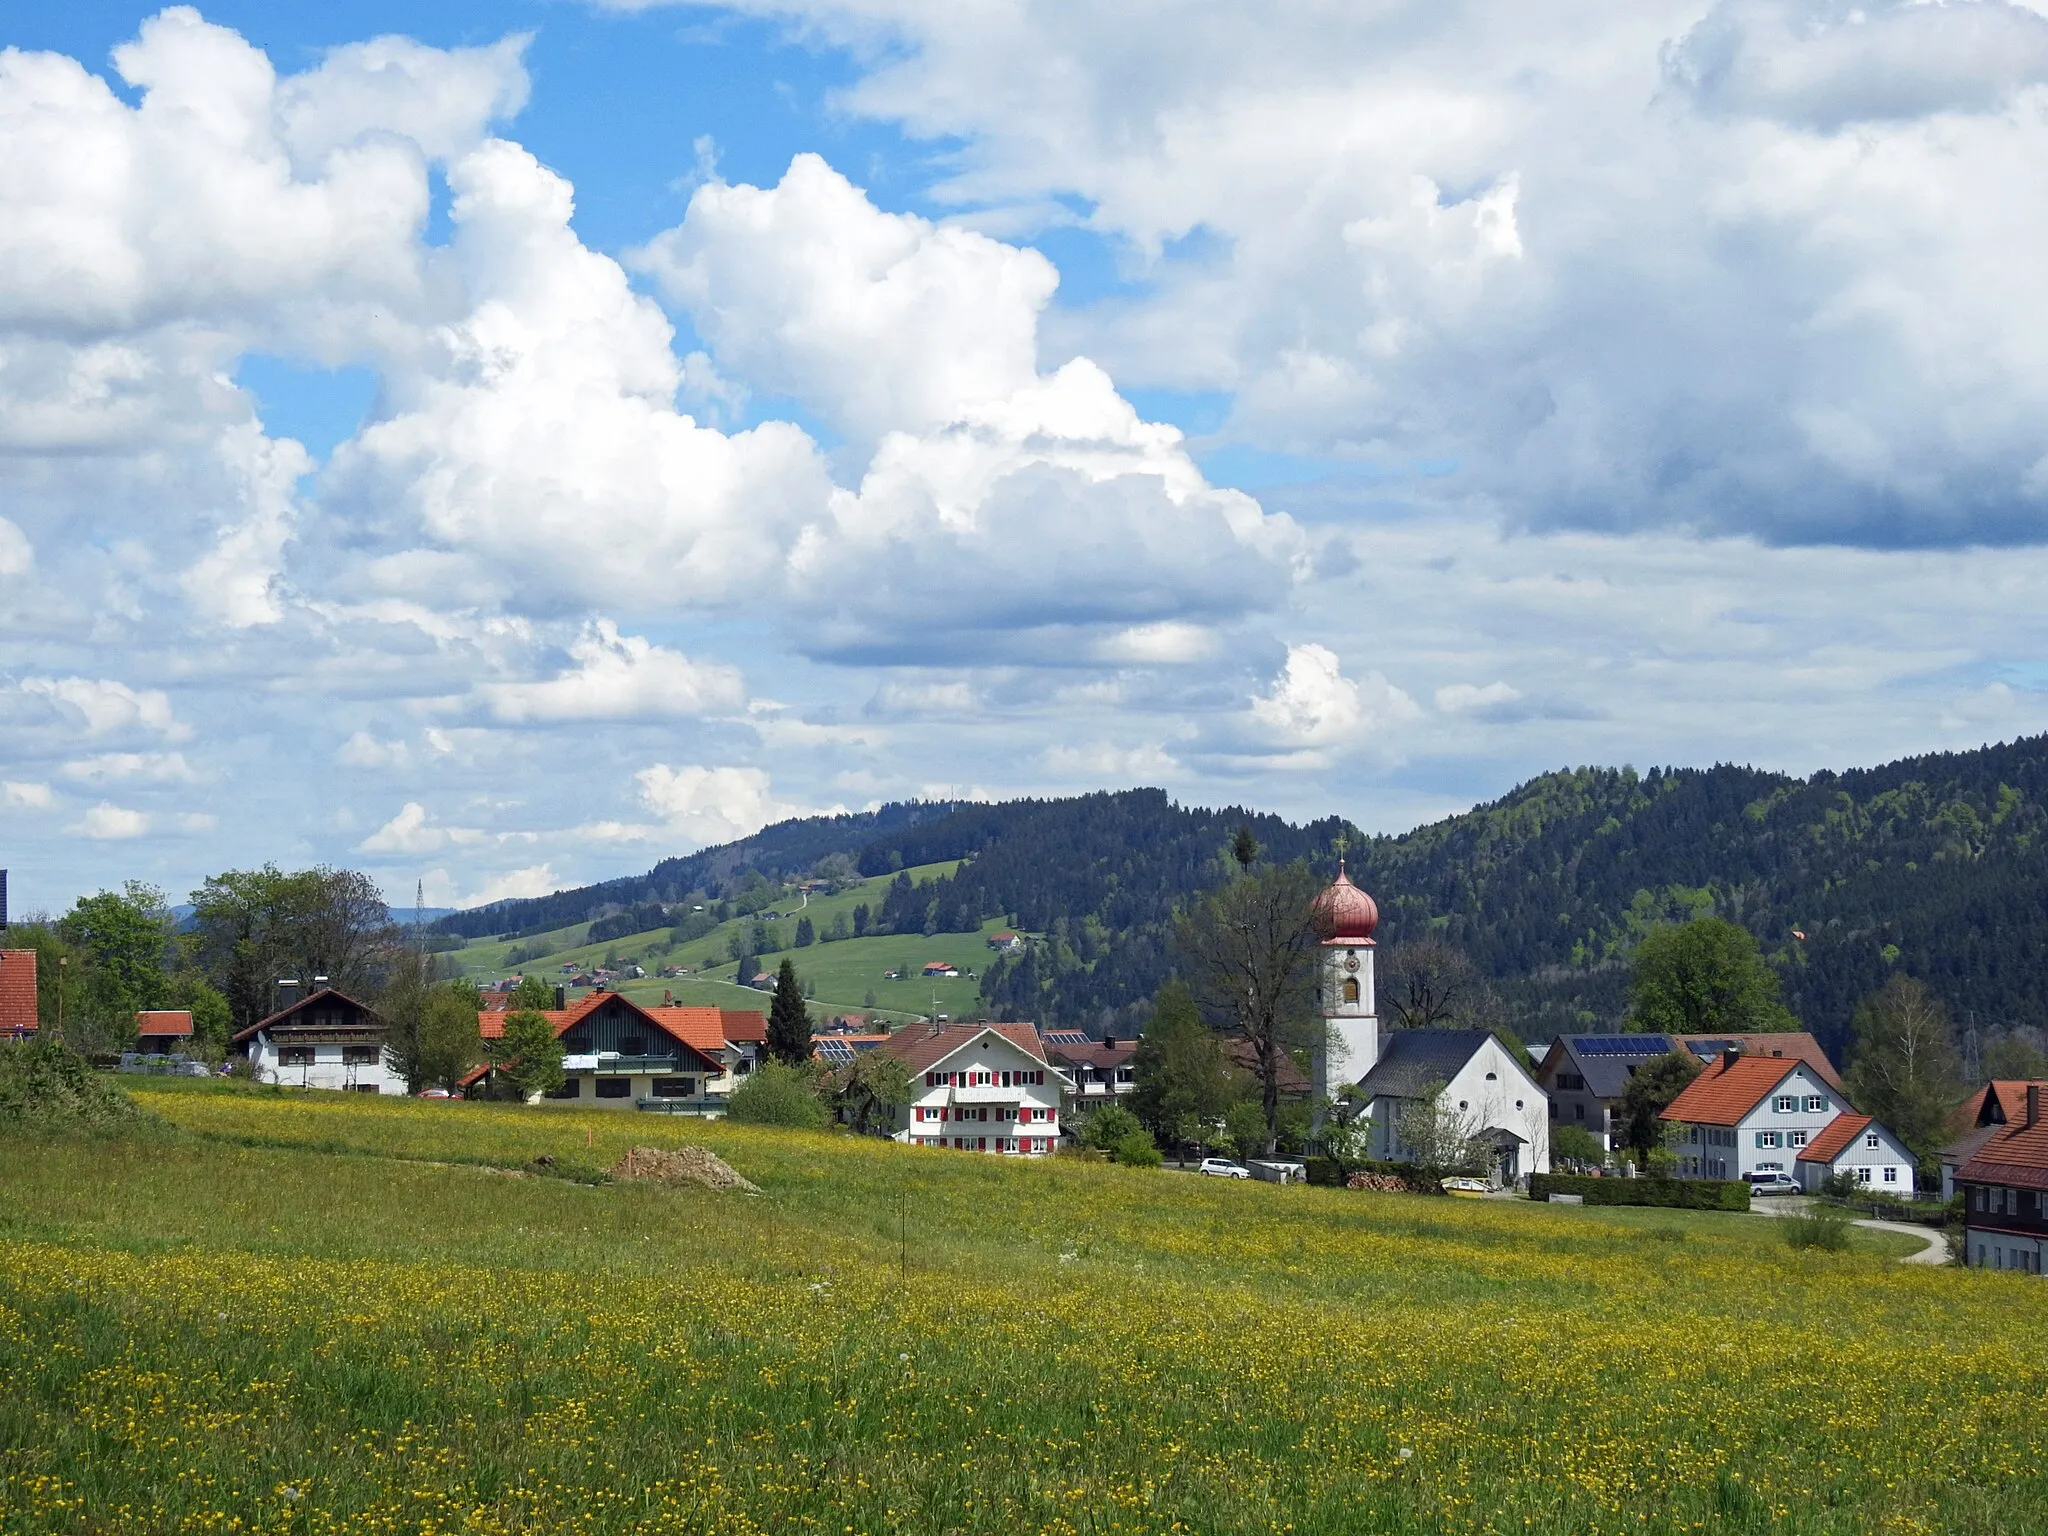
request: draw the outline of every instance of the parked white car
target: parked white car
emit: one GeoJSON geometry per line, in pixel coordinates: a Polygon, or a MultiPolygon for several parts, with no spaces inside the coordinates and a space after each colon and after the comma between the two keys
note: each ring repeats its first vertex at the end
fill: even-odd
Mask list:
{"type": "Polygon", "coordinates": [[[1752,1172],[1747,1178],[1751,1196],[1772,1195],[1791,1195],[1803,1193],[1799,1183],[1781,1171],[1752,1172]]]}
{"type": "Polygon", "coordinates": [[[1197,1171],[1201,1176],[1247,1179],[1252,1177],[1248,1169],[1228,1159],[1211,1157],[1203,1159],[1197,1171]]]}

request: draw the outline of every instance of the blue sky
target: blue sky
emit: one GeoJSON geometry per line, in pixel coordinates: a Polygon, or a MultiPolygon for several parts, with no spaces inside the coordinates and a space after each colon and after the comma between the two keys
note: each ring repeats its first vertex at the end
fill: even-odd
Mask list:
{"type": "Polygon", "coordinates": [[[258,861],[351,863],[449,905],[600,879],[785,815],[918,795],[1052,794],[1139,783],[1394,831],[1564,764],[1747,761],[1799,772],[2014,736],[2048,725],[2048,332],[2033,262],[2048,226],[2048,17],[2004,0],[1842,7],[1816,0],[1383,8],[1025,0],[999,10],[884,0],[620,3],[14,8],[0,26],[0,735],[0,860],[31,907],[136,876],[180,894],[213,870],[258,861]]]}

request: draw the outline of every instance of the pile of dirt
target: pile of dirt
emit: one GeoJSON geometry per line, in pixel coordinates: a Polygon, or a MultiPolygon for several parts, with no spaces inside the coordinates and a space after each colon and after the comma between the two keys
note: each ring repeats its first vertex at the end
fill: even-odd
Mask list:
{"type": "Polygon", "coordinates": [[[673,1149],[638,1147],[631,1149],[609,1171],[615,1179],[648,1179],[668,1183],[698,1182],[715,1191],[739,1190],[758,1194],[760,1189],[714,1154],[701,1147],[684,1146],[673,1149]]]}
{"type": "Polygon", "coordinates": [[[133,1125],[150,1118],[125,1094],[93,1069],[85,1058],[56,1039],[44,1037],[0,1045],[0,1125],[115,1127],[133,1125]]]}

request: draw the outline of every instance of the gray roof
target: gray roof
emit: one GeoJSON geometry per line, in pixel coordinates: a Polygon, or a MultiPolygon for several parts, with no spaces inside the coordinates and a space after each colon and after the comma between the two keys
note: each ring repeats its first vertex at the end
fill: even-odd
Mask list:
{"type": "Polygon", "coordinates": [[[1430,1085],[1448,1083],[1491,1037],[1490,1031],[1430,1029],[1395,1029],[1386,1038],[1376,1065],[1359,1081],[1365,1097],[1422,1098],[1430,1085]]]}
{"type": "Polygon", "coordinates": [[[1585,1079],[1589,1093],[1603,1099],[1617,1099],[1624,1093],[1633,1068],[1677,1049],[1675,1041],[1666,1034],[1608,1035],[1568,1035],[1559,1037],[1573,1066],[1585,1079]]]}

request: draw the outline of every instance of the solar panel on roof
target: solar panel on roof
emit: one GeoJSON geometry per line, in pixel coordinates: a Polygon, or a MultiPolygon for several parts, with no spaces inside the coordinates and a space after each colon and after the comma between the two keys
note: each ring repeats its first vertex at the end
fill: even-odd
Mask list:
{"type": "Polygon", "coordinates": [[[1581,1056],[1652,1056],[1667,1053],[1672,1047],[1668,1038],[1660,1035],[1622,1035],[1573,1037],[1573,1047],[1581,1056]]]}

